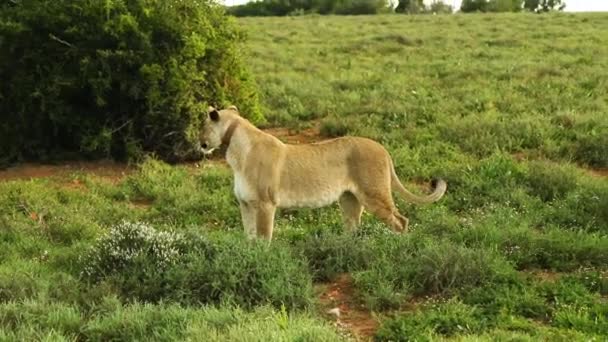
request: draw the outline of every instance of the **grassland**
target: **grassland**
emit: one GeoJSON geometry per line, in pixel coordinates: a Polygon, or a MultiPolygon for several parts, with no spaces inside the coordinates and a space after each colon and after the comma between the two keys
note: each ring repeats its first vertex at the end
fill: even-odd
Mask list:
{"type": "Polygon", "coordinates": [[[367,213],[360,231],[352,236],[342,232],[339,208],[279,212],[276,237],[271,247],[244,240],[228,168],[218,163],[202,163],[202,167],[172,166],[150,159],[123,175],[118,172],[64,172],[52,177],[0,181],[0,340],[77,340],[334,341],[359,337],[382,341],[431,340],[483,341],[604,340],[608,334],[608,140],[608,58],[608,14],[563,14],[543,15],[504,14],[496,15],[329,17],[238,19],[250,36],[246,50],[266,107],[267,127],[282,126],[293,130],[290,139],[356,134],[380,140],[390,150],[401,178],[423,192],[422,183],[437,175],[448,181],[448,193],[440,203],[419,207],[398,200],[399,209],[410,218],[412,232],[397,236],[367,213]],[[348,307],[337,327],[324,312],[330,307],[348,307]],[[377,322],[363,333],[356,326],[371,321],[377,322]],[[327,287],[343,293],[325,292],[327,287]]]}

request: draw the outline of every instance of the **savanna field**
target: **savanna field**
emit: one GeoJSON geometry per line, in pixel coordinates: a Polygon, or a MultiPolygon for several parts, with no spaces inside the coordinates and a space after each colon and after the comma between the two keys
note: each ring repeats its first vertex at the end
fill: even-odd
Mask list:
{"type": "Polygon", "coordinates": [[[365,136],[381,142],[390,152],[401,180],[417,193],[425,193],[433,176],[445,179],[449,190],[440,202],[423,206],[412,205],[395,196],[400,211],[410,219],[410,232],[399,236],[367,212],[357,234],[344,233],[339,207],[278,211],[273,244],[246,241],[228,167],[217,158],[173,166],[150,157],[132,166],[110,163],[58,166],[20,166],[0,172],[0,341],[166,340],[213,341],[606,341],[608,337],[608,35],[608,14],[545,14],[318,16],[237,19],[247,38],[241,48],[258,89],[266,122],[261,127],[285,141],[305,143],[343,135],[365,136]],[[339,307],[340,317],[326,312],[339,307]]]}

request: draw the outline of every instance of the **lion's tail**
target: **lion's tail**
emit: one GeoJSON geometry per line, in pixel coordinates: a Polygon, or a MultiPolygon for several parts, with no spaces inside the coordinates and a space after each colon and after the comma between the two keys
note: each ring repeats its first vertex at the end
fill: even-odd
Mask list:
{"type": "Polygon", "coordinates": [[[432,183],[433,189],[434,189],[432,193],[426,196],[418,196],[412,193],[405,188],[400,181],[395,171],[392,161],[391,162],[391,184],[393,189],[397,190],[408,200],[415,203],[419,204],[423,204],[435,202],[442,198],[446,191],[447,185],[445,181],[441,179],[433,179],[432,183]]]}

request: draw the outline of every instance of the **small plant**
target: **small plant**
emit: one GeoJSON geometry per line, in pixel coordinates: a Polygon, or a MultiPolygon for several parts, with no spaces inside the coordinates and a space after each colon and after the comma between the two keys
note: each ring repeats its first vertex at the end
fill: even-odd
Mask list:
{"type": "Polygon", "coordinates": [[[553,326],[564,328],[577,330],[587,332],[593,332],[604,337],[608,335],[608,304],[605,303],[599,304],[600,303],[588,306],[565,305],[560,307],[555,314],[553,322],[553,326]]]}
{"type": "Polygon", "coordinates": [[[409,263],[411,269],[409,277],[413,286],[414,291],[421,294],[446,293],[452,293],[492,282],[505,282],[514,278],[514,270],[510,264],[495,254],[487,250],[477,250],[459,246],[449,243],[432,244],[418,253],[409,263]]]}
{"type": "Polygon", "coordinates": [[[350,128],[344,121],[335,119],[329,119],[322,122],[320,129],[321,136],[326,137],[337,137],[344,136],[348,134],[350,130],[350,128]]]}
{"type": "Polygon", "coordinates": [[[313,294],[312,289],[312,278],[304,259],[294,257],[290,250],[280,243],[276,242],[269,246],[264,241],[247,241],[240,235],[223,233],[224,236],[215,236],[193,242],[193,246],[205,245],[200,248],[195,248],[185,256],[182,262],[174,267],[164,280],[168,282],[168,288],[175,288],[169,297],[186,304],[227,303],[249,308],[261,304],[270,304],[277,308],[284,306],[289,309],[307,307],[311,302],[313,294]]]}
{"type": "Polygon", "coordinates": [[[156,272],[164,270],[177,263],[184,250],[184,243],[181,235],[171,232],[159,231],[145,223],[124,221],[112,227],[106,235],[102,236],[82,259],[84,265],[81,275],[85,278],[91,280],[98,280],[111,275],[123,272],[142,272],[139,268],[145,265],[151,271],[156,272]]]}
{"type": "Polygon", "coordinates": [[[308,235],[298,241],[294,242],[294,249],[296,250],[308,260],[309,267],[316,280],[328,280],[344,272],[348,272],[358,270],[370,261],[373,257],[373,252],[370,248],[369,241],[363,238],[359,238],[348,234],[337,234],[324,232],[321,236],[308,235]]]}
{"type": "Polygon", "coordinates": [[[312,296],[312,281],[304,260],[295,259],[289,250],[277,243],[269,247],[263,242],[251,242],[236,234],[205,236],[200,236],[200,232],[185,235],[159,231],[144,223],[124,222],[112,228],[108,234],[99,239],[83,260],[82,278],[94,284],[105,282],[116,288],[123,298],[148,302],[173,301],[189,305],[229,303],[245,307],[252,307],[259,304],[271,304],[277,307],[299,308],[309,306],[312,296]]]}
{"type": "Polygon", "coordinates": [[[528,181],[531,192],[535,195],[539,196],[542,200],[547,202],[556,199],[565,197],[568,193],[576,188],[576,177],[574,172],[565,168],[559,167],[546,162],[533,162],[529,164],[528,173],[528,181]]]}
{"type": "Polygon", "coordinates": [[[480,311],[471,306],[467,305],[456,299],[452,299],[447,302],[439,304],[433,304],[423,310],[417,312],[412,314],[406,314],[398,316],[383,323],[376,334],[375,339],[378,341],[429,341],[434,340],[432,335],[439,335],[448,337],[456,335],[479,332],[483,327],[480,311]]]}

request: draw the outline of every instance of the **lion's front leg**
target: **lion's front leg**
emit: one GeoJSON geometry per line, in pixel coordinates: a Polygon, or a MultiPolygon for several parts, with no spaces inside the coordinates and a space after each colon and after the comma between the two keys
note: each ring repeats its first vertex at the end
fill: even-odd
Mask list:
{"type": "Polygon", "coordinates": [[[272,235],[274,226],[274,218],[276,210],[276,206],[270,202],[258,202],[256,208],[256,227],[257,235],[269,241],[272,239],[272,235]]]}

